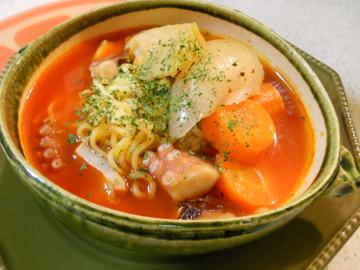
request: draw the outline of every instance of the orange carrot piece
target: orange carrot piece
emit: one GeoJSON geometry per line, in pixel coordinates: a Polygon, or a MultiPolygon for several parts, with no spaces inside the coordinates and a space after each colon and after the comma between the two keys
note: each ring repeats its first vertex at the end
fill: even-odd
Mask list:
{"type": "Polygon", "coordinates": [[[122,54],[124,50],[124,40],[112,41],[105,40],[101,42],[94,55],[93,60],[94,61],[98,61],[115,56],[122,54]]]}
{"type": "Polygon", "coordinates": [[[270,116],[264,108],[253,100],[247,100],[238,104],[219,107],[213,114],[203,119],[200,124],[204,136],[214,148],[223,153],[225,158],[232,158],[240,162],[247,163],[253,163],[257,161],[260,155],[273,143],[275,132],[274,124],[270,116]]]}
{"type": "Polygon", "coordinates": [[[222,170],[222,175],[217,184],[217,189],[221,192],[225,199],[226,199],[233,203],[245,211],[252,211],[259,210],[262,208],[272,208],[274,205],[274,200],[270,190],[266,182],[263,178],[260,173],[253,169],[239,164],[233,161],[224,161],[223,158],[219,158],[218,164],[222,170]]]}
{"type": "Polygon", "coordinates": [[[250,95],[250,99],[255,101],[260,104],[267,110],[270,115],[274,115],[285,110],[286,109],[282,97],[279,92],[273,84],[269,83],[263,83],[258,91],[251,96],[250,95]]]}

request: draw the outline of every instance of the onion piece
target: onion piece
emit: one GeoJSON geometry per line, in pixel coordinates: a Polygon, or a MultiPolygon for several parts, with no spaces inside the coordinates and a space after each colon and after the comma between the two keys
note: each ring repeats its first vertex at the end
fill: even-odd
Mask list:
{"type": "Polygon", "coordinates": [[[127,188],[125,179],[117,172],[112,168],[110,166],[106,159],[94,153],[90,147],[88,146],[86,142],[83,142],[77,147],[75,151],[77,155],[81,157],[90,165],[102,173],[107,180],[108,180],[110,184],[117,188],[117,189],[122,191],[126,191],[127,188]]]}
{"type": "Polygon", "coordinates": [[[170,137],[174,139],[181,138],[203,118],[213,113],[217,107],[223,104],[229,105],[239,103],[244,100],[255,91],[259,89],[264,77],[264,73],[263,68],[254,50],[244,43],[234,40],[222,39],[208,41],[202,50],[202,55],[191,67],[186,74],[182,74],[178,75],[170,91],[171,95],[170,109],[169,132],[170,137]]]}

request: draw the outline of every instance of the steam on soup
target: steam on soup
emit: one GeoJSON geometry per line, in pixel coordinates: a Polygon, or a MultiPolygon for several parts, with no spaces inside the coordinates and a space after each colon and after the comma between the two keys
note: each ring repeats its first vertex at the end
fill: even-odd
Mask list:
{"type": "Polygon", "coordinates": [[[118,210],[145,216],[180,219],[204,219],[227,218],[264,211],[277,207],[291,198],[301,184],[311,161],[313,153],[313,139],[310,124],[301,102],[284,78],[257,55],[251,47],[237,40],[201,33],[195,23],[177,25],[169,25],[141,31],[130,30],[109,34],[86,41],[74,47],[65,53],[45,70],[26,94],[21,107],[19,125],[21,143],[25,155],[29,162],[55,183],[67,190],[94,203],[118,210]]]}

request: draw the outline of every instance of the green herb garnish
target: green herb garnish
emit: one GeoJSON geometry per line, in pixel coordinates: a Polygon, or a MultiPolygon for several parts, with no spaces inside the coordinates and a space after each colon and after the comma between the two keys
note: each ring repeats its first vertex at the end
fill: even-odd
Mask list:
{"type": "Polygon", "coordinates": [[[224,173],[224,169],[217,163],[214,164],[216,168],[220,173],[224,173]]]}
{"type": "Polygon", "coordinates": [[[83,174],[83,172],[86,168],[87,170],[87,163],[83,162],[79,170],[79,175],[82,176],[83,174]]]}
{"type": "Polygon", "coordinates": [[[80,140],[77,136],[73,134],[69,134],[68,137],[67,143],[70,145],[72,145],[80,141],[80,140]]]}
{"type": "Polygon", "coordinates": [[[236,125],[236,121],[234,120],[229,120],[227,124],[228,129],[232,132],[234,132],[235,126],[236,125]]]}
{"type": "Polygon", "coordinates": [[[223,153],[224,161],[227,161],[229,158],[230,151],[226,151],[223,153]]]}

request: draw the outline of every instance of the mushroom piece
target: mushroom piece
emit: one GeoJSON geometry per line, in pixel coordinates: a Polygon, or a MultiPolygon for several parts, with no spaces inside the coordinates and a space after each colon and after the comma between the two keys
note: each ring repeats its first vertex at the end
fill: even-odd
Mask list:
{"type": "Polygon", "coordinates": [[[216,168],[198,157],[192,156],[185,152],[175,149],[172,144],[164,143],[157,148],[157,153],[151,152],[147,152],[144,156],[143,164],[149,170],[150,174],[161,184],[174,200],[179,201],[183,201],[187,199],[195,198],[206,194],[215,184],[219,178],[220,175],[216,168]]]}

